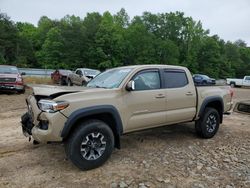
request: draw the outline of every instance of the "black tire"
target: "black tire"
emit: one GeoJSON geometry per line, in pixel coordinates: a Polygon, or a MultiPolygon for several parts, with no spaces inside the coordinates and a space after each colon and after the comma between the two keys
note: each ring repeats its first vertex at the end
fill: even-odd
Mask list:
{"type": "Polygon", "coordinates": [[[220,117],[218,112],[216,109],[208,107],[208,108],[205,109],[204,113],[200,119],[196,121],[195,126],[196,131],[199,136],[203,138],[212,138],[217,132],[219,128],[220,122],[220,117]]]}
{"type": "Polygon", "coordinates": [[[24,94],[25,93],[25,89],[21,90],[16,92],[19,94],[24,94]]]}
{"type": "Polygon", "coordinates": [[[65,81],[61,78],[59,82],[59,85],[63,86],[65,82],[63,82],[65,81]]]}
{"type": "Polygon", "coordinates": [[[203,80],[202,83],[202,85],[207,85],[207,81],[203,80]]]}
{"type": "Polygon", "coordinates": [[[233,89],[235,86],[236,86],[234,82],[231,82],[230,85],[233,89]]]}
{"type": "Polygon", "coordinates": [[[105,163],[110,156],[113,150],[114,146],[114,136],[112,131],[110,127],[105,123],[101,121],[97,120],[90,120],[80,124],[69,137],[65,142],[65,151],[67,156],[72,162],[76,166],[82,170],[88,170],[96,168],[100,166],[105,163]],[[99,134],[98,138],[96,136],[99,134]],[[93,138],[93,141],[90,140],[93,138]]]}
{"type": "Polygon", "coordinates": [[[68,80],[68,86],[73,86],[73,84],[71,80],[69,78],[68,80]]]}
{"type": "Polygon", "coordinates": [[[86,81],[82,81],[82,86],[86,86],[87,82],[86,81]]]}

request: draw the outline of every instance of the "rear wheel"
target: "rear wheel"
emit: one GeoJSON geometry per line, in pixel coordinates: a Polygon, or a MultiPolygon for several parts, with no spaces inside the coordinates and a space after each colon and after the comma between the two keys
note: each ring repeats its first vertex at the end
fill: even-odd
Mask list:
{"type": "Polygon", "coordinates": [[[105,123],[101,121],[97,120],[90,120],[80,124],[78,128],[72,133],[68,139],[65,144],[65,148],[66,154],[71,161],[79,168],[83,170],[87,170],[99,167],[109,158],[113,150],[114,146],[114,136],[112,131],[109,126],[105,123]]]}
{"type": "Polygon", "coordinates": [[[207,85],[207,81],[203,80],[205,81],[202,81],[202,85],[207,85]]]}
{"type": "Polygon", "coordinates": [[[59,80],[59,85],[62,86],[64,85],[64,82],[62,78],[59,80]]]}
{"type": "Polygon", "coordinates": [[[69,78],[68,80],[68,86],[73,86],[73,84],[71,80],[69,78]]]}
{"type": "Polygon", "coordinates": [[[234,82],[231,82],[230,85],[232,88],[236,86],[234,82]]]}
{"type": "Polygon", "coordinates": [[[216,109],[208,107],[208,108],[205,109],[204,114],[200,118],[195,124],[196,131],[199,136],[203,138],[212,138],[217,132],[219,128],[220,121],[220,117],[218,112],[216,109]]]}

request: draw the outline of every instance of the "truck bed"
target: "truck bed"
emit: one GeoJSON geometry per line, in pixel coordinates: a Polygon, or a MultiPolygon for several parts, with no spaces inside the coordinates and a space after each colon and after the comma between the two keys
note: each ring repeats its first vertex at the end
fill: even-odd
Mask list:
{"type": "Polygon", "coordinates": [[[232,107],[232,103],[231,100],[232,96],[232,92],[233,92],[230,86],[196,86],[197,93],[198,99],[197,106],[198,108],[196,109],[200,109],[203,102],[205,98],[212,97],[210,98],[217,96],[222,97],[222,98],[224,102],[224,112],[225,112],[229,111],[232,107]]]}

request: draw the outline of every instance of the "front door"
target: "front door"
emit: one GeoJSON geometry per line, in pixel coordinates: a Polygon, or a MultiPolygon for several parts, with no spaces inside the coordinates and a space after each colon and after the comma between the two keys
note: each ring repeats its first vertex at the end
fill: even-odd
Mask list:
{"type": "Polygon", "coordinates": [[[129,131],[139,130],[144,128],[158,126],[164,124],[166,120],[166,100],[164,90],[161,89],[161,84],[159,70],[157,69],[150,69],[148,70],[144,70],[137,73],[132,79],[135,83],[135,90],[126,93],[124,97],[124,101],[127,107],[128,111],[126,115],[127,119],[128,119],[127,124],[125,128],[126,132],[129,131]]]}

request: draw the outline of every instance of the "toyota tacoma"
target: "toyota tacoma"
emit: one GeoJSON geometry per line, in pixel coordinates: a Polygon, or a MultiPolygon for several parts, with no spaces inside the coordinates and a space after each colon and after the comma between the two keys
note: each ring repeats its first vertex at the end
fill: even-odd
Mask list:
{"type": "Polygon", "coordinates": [[[86,87],[69,87],[49,86],[33,87],[33,93],[27,99],[28,112],[22,116],[22,129],[25,136],[32,137],[36,143],[64,142],[67,157],[78,167],[83,170],[93,169],[102,165],[110,156],[114,148],[120,148],[120,138],[123,134],[146,129],[178,123],[191,122],[195,122],[195,129],[199,136],[203,138],[211,138],[216,134],[223,119],[223,114],[227,112],[231,109],[233,92],[230,86],[211,86],[195,87],[191,73],[187,68],[179,66],[159,65],[135,65],[110,69],[100,74],[90,81],[86,87]]]}

